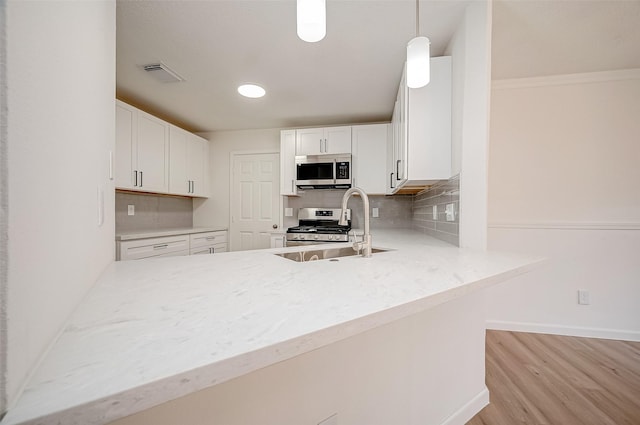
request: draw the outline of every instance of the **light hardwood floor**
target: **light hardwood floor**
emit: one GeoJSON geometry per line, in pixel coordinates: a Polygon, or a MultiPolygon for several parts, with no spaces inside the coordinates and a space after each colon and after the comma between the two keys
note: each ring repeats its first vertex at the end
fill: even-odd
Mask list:
{"type": "Polygon", "coordinates": [[[501,331],[487,331],[486,356],[486,380],[490,393],[491,404],[479,413],[466,425],[640,425],[640,343],[620,341],[501,331]]]}

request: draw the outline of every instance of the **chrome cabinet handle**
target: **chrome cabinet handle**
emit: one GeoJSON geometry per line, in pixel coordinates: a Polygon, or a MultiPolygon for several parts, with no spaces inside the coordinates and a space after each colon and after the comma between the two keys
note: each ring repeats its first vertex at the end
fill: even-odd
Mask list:
{"type": "Polygon", "coordinates": [[[140,171],[140,183],[139,187],[143,187],[143,173],[144,172],[140,171]]]}
{"type": "Polygon", "coordinates": [[[390,173],[390,188],[395,188],[394,184],[393,186],[394,178],[393,180],[394,173],[390,173]]]}
{"type": "Polygon", "coordinates": [[[168,244],[162,244],[160,245],[155,245],[154,244],[153,249],[163,249],[168,247],[168,244]]]}
{"type": "Polygon", "coordinates": [[[195,193],[195,181],[192,181],[192,193],[195,193]]]}
{"type": "Polygon", "coordinates": [[[292,179],[291,184],[291,192],[293,193],[295,190],[295,180],[292,179]]]}
{"type": "Polygon", "coordinates": [[[399,170],[399,166],[401,162],[401,160],[397,160],[396,163],[396,180],[401,180],[399,170]]]}
{"type": "Polygon", "coordinates": [[[206,237],[206,240],[215,240],[216,237],[214,236],[210,236],[206,237]]]}
{"type": "Polygon", "coordinates": [[[136,170],[134,170],[134,187],[137,187],[138,185],[138,171],[136,170]]]}

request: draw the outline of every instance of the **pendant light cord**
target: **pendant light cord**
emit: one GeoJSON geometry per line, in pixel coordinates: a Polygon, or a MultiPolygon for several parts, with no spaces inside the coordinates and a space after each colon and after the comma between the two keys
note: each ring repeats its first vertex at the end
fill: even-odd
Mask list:
{"type": "Polygon", "coordinates": [[[420,36],[419,35],[419,0],[416,0],[416,37],[420,36]]]}

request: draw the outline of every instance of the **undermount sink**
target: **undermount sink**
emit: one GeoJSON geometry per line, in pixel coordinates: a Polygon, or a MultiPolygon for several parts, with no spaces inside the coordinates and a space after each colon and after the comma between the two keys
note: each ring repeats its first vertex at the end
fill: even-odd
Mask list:
{"type": "MultiPolygon", "coordinates": [[[[276,255],[297,262],[305,262],[329,259],[329,260],[338,261],[338,258],[350,256],[362,255],[349,246],[347,247],[335,248],[303,250],[294,252],[275,254],[276,255]]],[[[387,252],[387,249],[372,248],[372,253],[387,252]]]]}

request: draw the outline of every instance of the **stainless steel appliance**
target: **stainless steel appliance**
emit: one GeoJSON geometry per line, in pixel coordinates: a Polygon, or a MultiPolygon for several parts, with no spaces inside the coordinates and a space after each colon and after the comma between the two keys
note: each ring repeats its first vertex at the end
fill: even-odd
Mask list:
{"type": "Polygon", "coordinates": [[[286,235],[286,245],[290,246],[328,242],[348,242],[349,238],[348,233],[351,229],[351,210],[347,208],[346,213],[347,225],[342,225],[338,224],[342,209],[308,208],[299,208],[298,214],[299,225],[288,229],[286,235]]]}
{"type": "Polygon", "coordinates": [[[295,156],[296,170],[296,186],[302,189],[333,188],[338,188],[347,189],[351,187],[351,155],[317,155],[295,156]]]}

